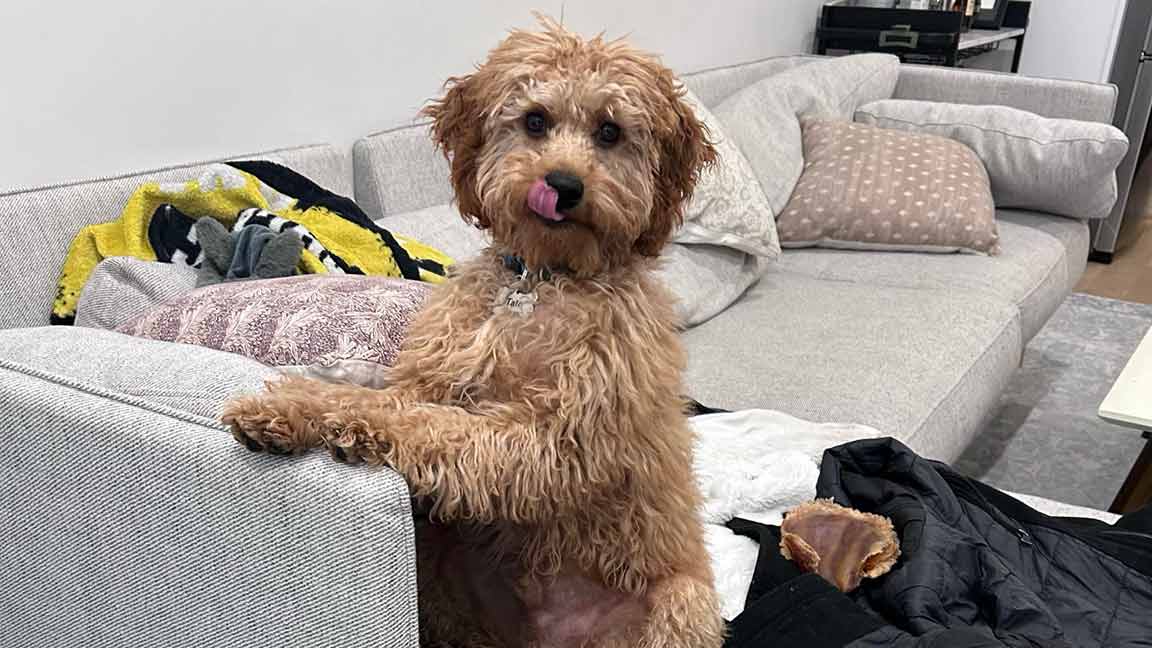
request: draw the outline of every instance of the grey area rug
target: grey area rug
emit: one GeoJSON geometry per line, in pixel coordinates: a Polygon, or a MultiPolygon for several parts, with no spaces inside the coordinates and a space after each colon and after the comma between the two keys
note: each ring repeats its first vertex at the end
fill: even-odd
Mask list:
{"type": "Polygon", "coordinates": [[[1076,293],[1070,296],[1026,349],[1022,367],[1012,381],[990,423],[955,464],[955,469],[1000,488],[1099,509],[1108,509],[1144,444],[1139,431],[1110,424],[1096,417],[1098,407],[1152,323],[1152,306],[1076,293]]]}

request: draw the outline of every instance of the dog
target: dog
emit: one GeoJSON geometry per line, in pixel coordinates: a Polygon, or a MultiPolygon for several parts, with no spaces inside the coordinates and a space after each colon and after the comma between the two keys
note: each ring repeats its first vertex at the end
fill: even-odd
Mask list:
{"type": "Polygon", "coordinates": [[[546,18],[537,31],[512,30],[472,74],[448,79],[443,97],[427,105],[432,137],[448,158],[457,207],[467,221],[490,232],[492,245],[480,258],[458,265],[422,308],[382,390],[293,379],[269,384],[266,392],[230,402],[223,417],[237,439],[254,450],[293,454],[324,446],[339,460],[388,466],[407,479],[415,506],[427,515],[416,524],[422,642],[431,646],[717,648],[725,634],[697,512],[700,497],[692,473],[693,438],[685,417],[680,378],[685,362],[671,296],[652,274],[656,258],[680,222],[700,172],[716,159],[708,131],[684,100],[684,88],[659,60],[619,40],[584,39],[546,18]]]}

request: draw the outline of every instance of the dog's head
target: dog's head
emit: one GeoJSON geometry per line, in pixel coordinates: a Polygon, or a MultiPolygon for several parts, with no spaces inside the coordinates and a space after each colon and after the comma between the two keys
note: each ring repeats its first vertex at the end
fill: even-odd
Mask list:
{"type": "Polygon", "coordinates": [[[618,41],[585,40],[544,18],[540,32],[514,31],[490,53],[488,60],[470,75],[449,79],[444,96],[424,111],[433,119],[432,136],[450,159],[455,196],[462,215],[481,228],[490,228],[497,245],[522,256],[530,267],[563,267],[584,276],[630,262],[636,255],[656,256],[682,219],[683,203],[690,197],[700,170],[716,158],[706,130],[683,99],[683,90],[672,73],[655,58],[618,41]]]}

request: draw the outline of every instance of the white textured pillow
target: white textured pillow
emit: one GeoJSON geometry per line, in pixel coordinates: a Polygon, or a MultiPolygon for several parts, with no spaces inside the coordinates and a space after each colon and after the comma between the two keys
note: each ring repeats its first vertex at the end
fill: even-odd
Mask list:
{"type": "Polygon", "coordinates": [[[698,325],[720,313],[739,298],[750,286],[761,278],[771,267],[771,260],[724,247],[708,245],[686,245],[671,242],[663,251],[657,275],[676,298],[676,312],[684,326],[689,327],[698,325]]]}
{"type": "Polygon", "coordinates": [[[694,94],[688,91],[685,97],[687,103],[692,106],[698,118],[707,125],[718,155],[717,163],[701,174],[692,199],[686,207],[684,224],[674,237],[675,242],[686,244],[708,244],[734,249],[763,259],[776,260],[780,253],[773,210],[748,161],[738,147],[724,131],[722,125],[694,94]]]}
{"type": "Polygon", "coordinates": [[[855,120],[885,128],[933,134],[959,141],[974,150],[985,166],[990,178],[994,198],[998,207],[1033,209],[1078,219],[1094,219],[1107,217],[1117,199],[1115,170],[1128,150],[1129,142],[1124,133],[1109,124],[1065,119],[1053,119],[1005,106],[956,104],[906,100],[882,100],[866,104],[856,111],[855,120]]]}

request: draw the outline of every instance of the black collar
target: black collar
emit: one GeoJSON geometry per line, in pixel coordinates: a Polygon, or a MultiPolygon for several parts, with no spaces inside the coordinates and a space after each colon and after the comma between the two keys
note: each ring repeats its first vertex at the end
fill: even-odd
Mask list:
{"type": "MultiPolygon", "coordinates": [[[[500,257],[505,268],[513,272],[519,276],[524,277],[535,274],[542,281],[547,281],[551,279],[553,275],[553,270],[547,267],[542,268],[534,273],[519,255],[511,254],[505,254],[500,257]]],[[[558,270],[555,272],[562,272],[562,270],[558,270]]]]}

